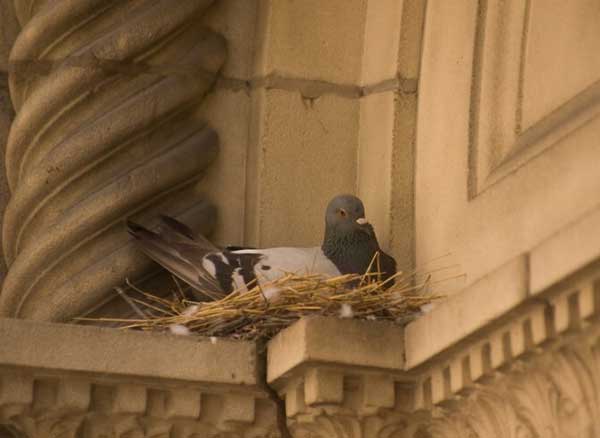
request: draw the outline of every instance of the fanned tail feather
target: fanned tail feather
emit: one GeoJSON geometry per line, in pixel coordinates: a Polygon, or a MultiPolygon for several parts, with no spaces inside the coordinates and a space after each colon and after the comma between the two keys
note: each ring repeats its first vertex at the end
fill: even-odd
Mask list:
{"type": "Polygon", "coordinates": [[[128,232],[136,239],[137,246],[149,257],[177,277],[188,284],[201,294],[213,299],[219,299],[225,295],[214,278],[203,268],[202,263],[204,255],[217,249],[207,238],[194,238],[192,231],[185,225],[167,216],[162,216],[162,223],[167,226],[161,227],[160,233],[156,233],[130,220],[127,221],[128,232]]]}

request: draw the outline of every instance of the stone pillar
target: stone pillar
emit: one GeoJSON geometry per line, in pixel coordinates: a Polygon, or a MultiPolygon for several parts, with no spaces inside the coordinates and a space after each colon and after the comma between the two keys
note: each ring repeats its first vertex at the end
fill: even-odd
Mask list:
{"type": "MultiPolygon", "coordinates": [[[[10,1],[0,3],[0,145],[4,151],[11,123],[14,116],[14,111],[11,104],[8,85],[9,57],[10,50],[19,31],[19,25],[14,8],[14,4],[10,1]]],[[[0,217],[2,216],[9,198],[9,192],[6,180],[4,160],[4,156],[0,155],[0,192],[0,217]]],[[[0,269],[0,283],[6,275],[6,266],[1,256],[0,269]]]]}
{"type": "Polygon", "coordinates": [[[181,217],[208,233],[213,226],[214,214],[211,206],[198,200],[193,187],[217,153],[217,136],[194,112],[225,60],[225,40],[199,23],[211,0],[181,0],[175,8],[172,1],[82,1],[34,2],[16,0],[15,7],[22,29],[11,51],[10,91],[16,114],[6,148],[7,174],[12,196],[5,215],[3,245],[10,268],[0,299],[0,315],[47,320],[69,320],[103,303],[112,297],[111,288],[127,278],[141,279],[152,264],[133,249],[127,238],[123,222],[126,217],[143,220],[161,212],[181,217]]]}

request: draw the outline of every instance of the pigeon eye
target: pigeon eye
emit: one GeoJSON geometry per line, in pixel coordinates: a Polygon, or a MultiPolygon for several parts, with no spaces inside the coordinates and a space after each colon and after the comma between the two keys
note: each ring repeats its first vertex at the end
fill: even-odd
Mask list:
{"type": "Polygon", "coordinates": [[[340,209],[339,212],[339,214],[343,217],[345,217],[347,214],[345,210],[344,209],[340,209]]]}

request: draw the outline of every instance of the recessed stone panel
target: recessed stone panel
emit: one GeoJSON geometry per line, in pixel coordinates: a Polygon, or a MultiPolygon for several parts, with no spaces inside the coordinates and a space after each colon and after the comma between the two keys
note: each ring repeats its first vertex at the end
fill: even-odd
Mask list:
{"type": "Polygon", "coordinates": [[[522,109],[523,129],[527,129],[581,93],[600,79],[600,3],[596,0],[580,0],[574,1],[552,0],[531,1],[528,29],[526,36],[526,51],[524,55],[523,86],[523,105],[522,109]]]}

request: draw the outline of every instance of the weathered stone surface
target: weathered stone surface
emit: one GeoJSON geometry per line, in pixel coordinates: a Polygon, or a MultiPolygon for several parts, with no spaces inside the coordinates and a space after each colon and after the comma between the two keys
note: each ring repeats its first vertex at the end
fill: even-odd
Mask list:
{"type": "Polygon", "coordinates": [[[254,110],[260,117],[250,153],[248,175],[248,226],[247,239],[250,244],[265,246],[290,245],[316,245],[321,243],[324,225],[324,210],[329,200],[337,194],[354,191],[356,180],[356,151],[358,140],[358,127],[359,109],[356,101],[330,95],[324,95],[315,99],[305,99],[299,93],[279,90],[262,90],[257,92],[254,110]]]}
{"type": "Polygon", "coordinates": [[[10,51],[18,34],[20,27],[14,8],[14,2],[10,0],[5,0],[0,3],[0,72],[8,72],[9,68],[9,57],[10,51]]]}
{"type": "Polygon", "coordinates": [[[239,385],[257,385],[256,351],[253,343],[219,339],[215,344],[207,338],[177,336],[167,333],[147,333],[109,328],[76,326],[9,319],[0,319],[0,337],[3,341],[0,367],[25,367],[66,372],[128,375],[140,379],[160,378],[239,385]]]}
{"type": "Polygon", "coordinates": [[[306,0],[302,2],[291,0],[261,2],[261,24],[262,38],[257,60],[259,74],[264,75],[275,72],[285,77],[322,80],[340,84],[357,84],[360,76],[366,6],[366,2],[357,0],[331,0],[325,3],[318,0],[306,0]]]}
{"type": "Polygon", "coordinates": [[[391,323],[350,320],[346,320],[335,318],[314,317],[302,319],[279,334],[269,342],[268,357],[268,370],[267,381],[271,383],[280,378],[301,364],[309,362],[328,362],[334,364],[359,366],[401,371],[404,367],[404,352],[403,329],[391,323]]]}

